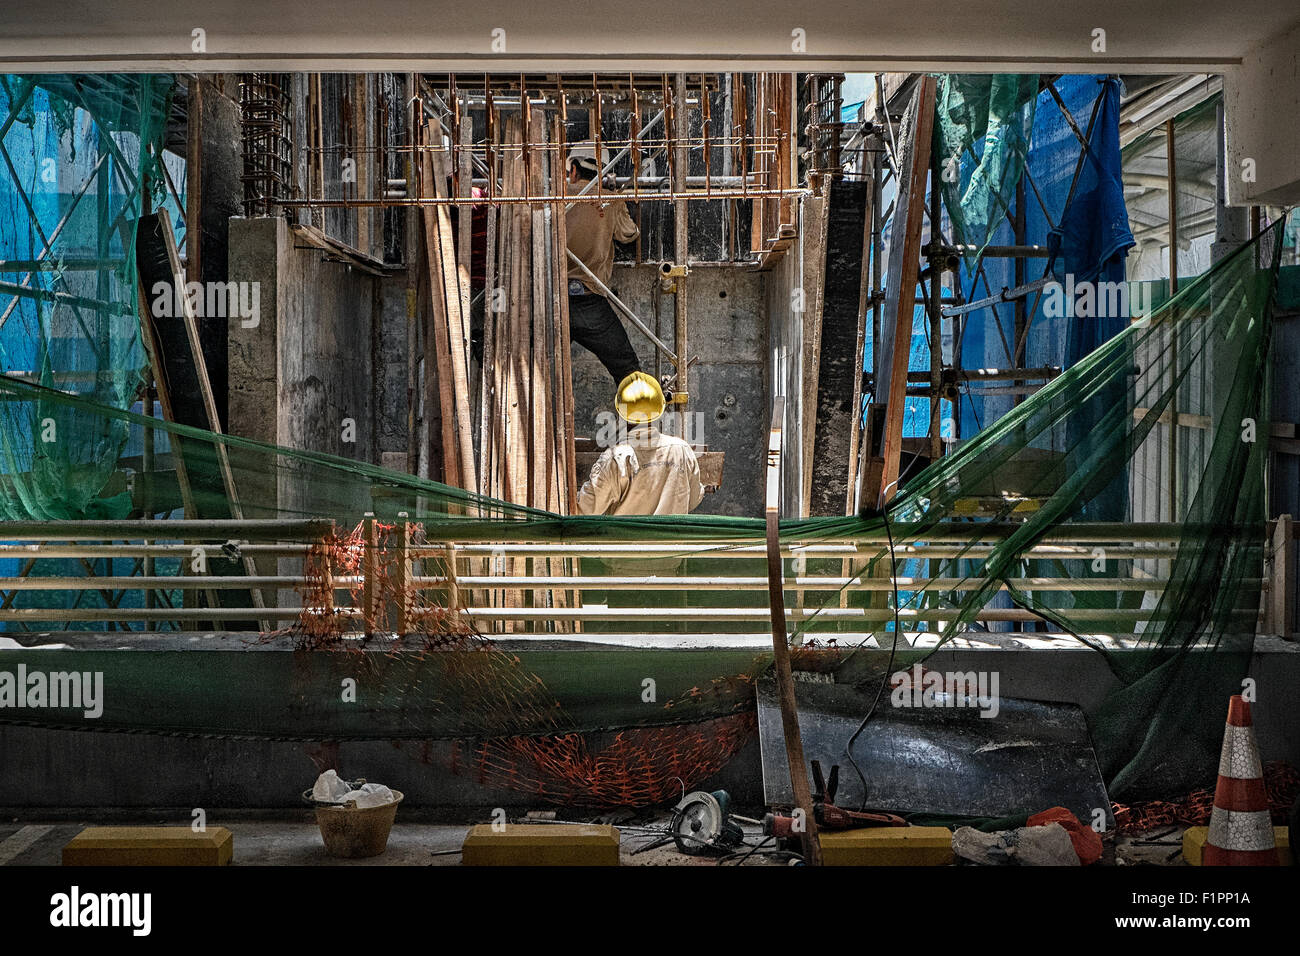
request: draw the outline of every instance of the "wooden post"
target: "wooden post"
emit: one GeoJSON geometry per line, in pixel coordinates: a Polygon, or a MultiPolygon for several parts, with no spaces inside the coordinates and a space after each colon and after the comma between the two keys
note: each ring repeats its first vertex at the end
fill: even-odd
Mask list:
{"type": "MultiPolygon", "coordinates": [[[[468,486],[463,468],[462,441],[468,441],[469,436],[461,434],[460,406],[466,384],[457,373],[463,369],[452,349],[461,343],[451,342],[451,329],[459,329],[459,286],[448,285],[445,271],[442,222],[446,210],[439,207],[424,206],[425,250],[429,283],[431,335],[426,344],[426,377],[436,373],[441,420],[443,471],[443,481],[454,486],[475,490],[468,486]],[[457,311],[454,321],[450,315],[452,308],[457,311]]],[[[424,185],[428,196],[445,197],[445,190],[438,179],[441,174],[428,149],[432,144],[432,132],[426,124],[422,170],[424,185]]],[[[426,405],[426,421],[431,409],[426,405]]]]}
{"type": "MultiPolygon", "coordinates": [[[[352,142],[355,162],[353,192],[357,199],[363,200],[375,195],[382,198],[386,183],[387,174],[381,165],[378,189],[374,185],[374,166],[372,150],[374,127],[369,121],[368,85],[372,82],[372,74],[356,74],[353,79],[352,142]]],[[[372,208],[361,204],[356,210],[356,248],[367,256],[373,255],[372,208]]],[[[382,209],[378,215],[379,232],[382,238],[382,209]]],[[[380,257],[383,255],[381,242],[380,257]]]]}
{"type": "Polygon", "coordinates": [[[769,591],[775,671],[786,751],[796,807],[803,812],[805,828],[801,838],[806,864],[821,865],[821,855],[807,770],[798,723],[798,714],[790,659],[784,600],[784,577],[781,554],[779,526],[782,429],[784,414],[784,397],[777,397],[774,402],[768,449],[766,513],[766,536],[769,591]]]}
{"type": "Polygon", "coordinates": [[[404,511],[398,513],[399,522],[395,532],[396,550],[394,565],[394,589],[396,593],[396,620],[395,629],[398,636],[403,636],[411,630],[409,624],[411,573],[411,563],[409,553],[412,526],[408,519],[408,513],[404,511]]]}
{"type": "Polygon", "coordinates": [[[448,585],[448,607],[452,622],[458,624],[461,619],[460,613],[462,605],[461,595],[456,564],[457,560],[457,550],[454,542],[448,542],[445,551],[446,574],[448,585]]]}
{"type": "Polygon", "coordinates": [[[362,557],[363,601],[362,611],[365,635],[369,636],[375,633],[379,617],[377,608],[379,598],[378,575],[379,571],[378,552],[378,530],[374,514],[367,512],[363,522],[363,553],[362,557]]]}
{"type": "Polygon", "coordinates": [[[925,177],[929,165],[937,83],[933,76],[920,77],[910,138],[902,146],[900,190],[896,206],[895,233],[902,231],[902,241],[891,248],[884,323],[893,328],[887,387],[882,473],[878,501],[881,507],[894,492],[899,478],[906,396],[906,383],[914,317],[915,293],[918,275],[925,192],[925,177]]]}

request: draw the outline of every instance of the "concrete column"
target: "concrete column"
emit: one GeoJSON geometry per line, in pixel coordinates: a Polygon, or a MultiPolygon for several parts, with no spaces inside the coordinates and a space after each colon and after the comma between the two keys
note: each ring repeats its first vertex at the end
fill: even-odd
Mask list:
{"type": "Polygon", "coordinates": [[[1299,25],[1284,34],[1271,38],[1245,56],[1241,66],[1225,75],[1225,88],[1228,164],[1228,200],[1231,205],[1287,205],[1300,202],[1300,126],[1294,119],[1300,112],[1300,29],[1299,25]]]}
{"type": "MultiPolygon", "coordinates": [[[[219,85],[208,79],[199,79],[199,96],[190,98],[191,105],[199,105],[198,114],[188,118],[199,126],[196,146],[200,149],[198,177],[200,212],[196,222],[186,224],[199,233],[199,280],[208,283],[221,283],[227,280],[228,223],[232,217],[242,216],[244,209],[242,131],[237,82],[232,75],[221,75],[219,85]]],[[[229,321],[226,317],[206,316],[198,319],[200,338],[220,420],[225,428],[229,423],[226,395],[228,387],[227,336],[229,321]]]]}
{"type": "Polygon", "coordinates": [[[1225,105],[1221,99],[1217,108],[1217,159],[1215,225],[1215,241],[1211,247],[1211,263],[1217,263],[1248,239],[1248,217],[1246,208],[1227,206],[1226,172],[1227,168],[1227,158],[1225,136],[1225,105]]]}

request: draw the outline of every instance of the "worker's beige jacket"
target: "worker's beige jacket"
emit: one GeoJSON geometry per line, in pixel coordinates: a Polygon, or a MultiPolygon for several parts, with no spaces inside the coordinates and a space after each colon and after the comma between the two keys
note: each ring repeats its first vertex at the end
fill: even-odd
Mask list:
{"type": "MultiPolygon", "coordinates": [[[[623,200],[612,196],[609,200],[597,202],[579,201],[566,213],[567,248],[579,259],[605,284],[609,283],[612,273],[614,258],[614,242],[632,242],[639,236],[639,227],[632,219],[623,200]]],[[[589,291],[601,294],[589,277],[575,264],[569,261],[568,278],[580,280],[589,291]]],[[[577,192],[585,183],[569,185],[569,192],[577,192]]]]}
{"type": "Polygon", "coordinates": [[[686,514],[698,506],[704,495],[696,456],[690,445],[680,438],[664,435],[654,425],[644,425],[629,430],[625,440],[605,450],[593,465],[590,477],[579,491],[577,502],[578,513],[586,515],[625,515],[686,514]]]}

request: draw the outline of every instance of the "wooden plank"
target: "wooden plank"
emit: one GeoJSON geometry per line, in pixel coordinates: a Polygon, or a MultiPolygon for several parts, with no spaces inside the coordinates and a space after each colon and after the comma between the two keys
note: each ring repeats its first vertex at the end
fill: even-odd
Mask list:
{"type": "MultiPolygon", "coordinates": [[[[445,304],[444,316],[450,348],[446,361],[450,368],[454,403],[452,410],[455,424],[457,464],[461,487],[473,492],[478,492],[477,472],[473,444],[469,373],[470,325],[468,317],[469,299],[468,274],[462,283],[459,273],[447,205],[434,209],[437,262],[440,267],[442,288],[445,304]]],[[[442,154],[426,153],[433,170],[434,194],[439,198],[447,198],[446,164],[442,154]]]]}
{"type": "MultiPolygon", "coordinates": [[[[553,216],[554,237],[553,242],[556,282],[557,374],[561,407],[557,416],[563,440],[565,483],[564,514],[577,513],[576,498],[578,486],[576,474],[573,377],[567,287],[567,224],[565,215],[557,214],[553,216]]],[[[555,165],[556,195],[564,193],[564,165],[561,161],[555,165]]],[[[564,125],[557,117],[555,138],[560,148],[559,156],[563,156],[564,142],[564,125]]]]}
{"type": "MultiPolygon", "coordinates": [[[[359,73],[354,76],[352,121],[353,153],[355,160],[355,182],[353,192],[358,199],[366,198],[372,194],[373,165],[372,161],[371,142],[374,127],[368,120],[368,88],[372,75],[367,73],[359,73]]],[[[356,248],[365,255],[372,255],[372,208],[359,205],[356,210],[357,235],[356,248]]],[[[379,232],[382,238],[382,215],[379,232]]]]}
{"type": "Polygon", "coordinates": [[[900,164],[902,174],[891,233],[903,237],[903,242],[891,243],[883,324],[891,333],[881,337],[889,352],[881,367],[889,370],[889,378],[877,387],[887,395],[882,456],[884,460],[878,498],[882,505],[897,493],[903,433],[907,374],[913,324],[916,286],[918,279],[925,192],[925,178],[929,164],[934,117],[936,82],[934,77],[927,75],[920,78],[909,115],[911,119],[910,129],[903,130],[900,164]]]}
{"type": "Polygon", "coordinates": [[[495,421],[492,411],[497,385],[495,374],[496,329],[495,292],[497,279],[496,262],[497,252],[496,243],[498,208],[490,205],[486,212],[485,271],[484,298],[484,345],[480,371],[479,436],[480,486],[483,493],[490,496],[497,496],[494,474],[496,459],[492,428],[495,421]]]}
{"type": "MultiPolygon", "coordinates": [[[[527,252],[530,232],[528,210],[519,203],[509,206],[509,217],[511,221],[510,282],[506,293],[510,307],[504,354],[505,395],[502,407],[505,468],[502,498],[514,503],[526,504],[529,487],[528,480],[530,430],[526,426],[528,415],[527,375],[525,342],[530,328],[529,313],[530,297],[526,295],[530,264],[527,252]]],[[[518,196],[526,186],[523,158],[516,149],[513,160],[505,160],[510,171],[508,191],[518,196]]],[[[503,604],[508,607],[519,607],[524,605],[523,590],[511,587],[503,593],[503,604]]],[[[506,557],[504,573],[514,576],[520,572],[519,558],[506,557]]],[[[512,143],[520,144],[524,135],[522,123],[514,122],[512,143]]],[[[512,630],[515,624],[505,623],[505,629],[512,630]]]]}
{"type": "MultiPolygon", "coordinates": [[[[769,135],[769,119],[765,108],[766,98],[767,74],[754,74],[755,86],[755,98],[754,109],[752,113],[754,141],[760,148],[765,148],[769,135]]],[[[766,243],[765,222],[765,199],[761,197],[752,199],[751,232],[751,252],[763,253],[766,243]]],[[[758,169],[758,157],[755,156],[755,171],[762,173],[758,181],[760,186],[765,186],[768,179],[768,154],[763,152],[763,169],[758,169]]]]}
{"type": "Polygon", "coordinates": [[[803,830],[800,835],[806,864],[820,866],[821,856],[807,767],[799,728],[784,600],[784,572],[779,533],[779,512],[784,398],[778,397],[774,402],[768,448],[766,496],[766,542],[769,597],[775,672],[786,753],[795,803],[803,818],[803,830]]]}
{"type": "MultiPolygon", "coordinates": [[[[550,509],[550,478],[555,457],[553,422],[550,418],[550,352],[547,347],[550,309],[548,282],[549,266],[545,249],[547,231],[544,208],[530,204],[528,212],[530,222],[531,290],[532,300],[528,382],[531,396],[528,423],[531,429],[531,448],[529,505],[542,509],[550,509]]],[[[528,193],[535,196],[543,192],[543,156],[540,151],[533,156],[529,169],[528,193]]],[[[531,115],[528,136],[529,142],[539,144],[545,141],[545,127],[543,114],[538,111],[531,115]]]]}
{"type": "MultiPolygon", "coordinates": [[[[447,311],[448,305],[441,260],[437,208],[426,205],[423,210],[425,248],[430,308],[428,313],[430,334],[426,336],[425,363],[426,397],[431,375],[435,375],[441,421],[443,482],[462,488],[455,407],[456,401],[451,364],[451,349],[447,311]]],[[[430,153],[427,149],[422,154],[422,176],[427,190],[432,195],[436,189],[435,172],[430,153]]],[[[430,144],[430,130],[425,126],[425,144],[430,144]]],[[[426,399],[426,421],[433,407],[426,399]]]]}

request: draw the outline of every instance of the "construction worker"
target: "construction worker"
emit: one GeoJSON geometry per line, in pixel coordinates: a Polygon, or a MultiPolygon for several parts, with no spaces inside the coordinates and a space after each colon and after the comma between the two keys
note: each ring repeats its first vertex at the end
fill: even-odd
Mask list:
{"type": "Polygon", "coordinates": [[[689,443],[679,438],[662,434],[654,423],[662,416],[666,403],[662,387],[653,377],[636,370],[625,377],[616,391],[615,406],[620,419],[630,426],[621,440],[604,451],[594,464],[589,478],[578,492],[577,506],[579,513],[586,515],[640,515],[688,513],[700,504],[704,494],[697,458],[689,443]]]}
{"type": "MultiPolygon", "coordinates": [[[[568,272],[570,338],[596,355],[617,384],[642,367],[622,322],[602,290],[578,265],[570,260],[568,272]]],[[[610,197],[599,202],[576,201],[566,214],[567,248],[607,287],[612,274],[615,242],[632,242],[639,236],[639,227],[629,213],[626,202],[622,198],[610,197]]],[[[585,142],[574,147],[568,156],[567,177],[569,194],[576,194],[600,174],[601,168],[594,146],[585,142]]]]}

